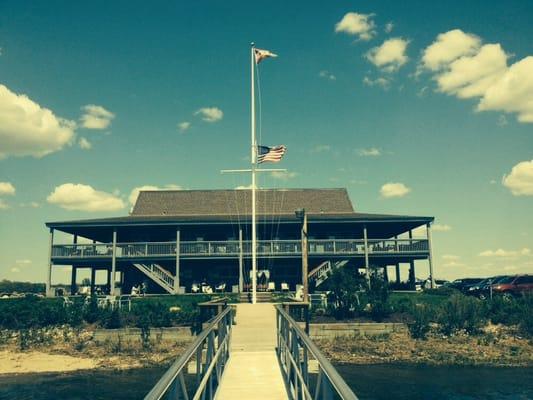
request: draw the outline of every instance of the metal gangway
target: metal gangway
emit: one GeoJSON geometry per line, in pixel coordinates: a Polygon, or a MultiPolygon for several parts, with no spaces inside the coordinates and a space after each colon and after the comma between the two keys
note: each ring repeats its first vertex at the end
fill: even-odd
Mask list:
{"type": "Polygon", "coordinates": [[[144,400],[177,399],[216,399],[221,400],[239,398],[245,399],[294,400],[358,400],[355,395],[346,383],[309,337],[301,326],[282,305],[266,304],[237,304],[236,325],[232,327],[234,322],[232,308],[228,306],[212,319],[194,341],[170,368],[146,396],[144,400]]]}

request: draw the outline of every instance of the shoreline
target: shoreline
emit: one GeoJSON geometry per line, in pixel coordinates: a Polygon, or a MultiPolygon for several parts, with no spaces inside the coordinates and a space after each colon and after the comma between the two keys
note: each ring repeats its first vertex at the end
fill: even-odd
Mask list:
{"type": "Polygon", "coordinates": [[[471,336],[464,334],[460,334],[452,336],[431,335],[425,340],[412,339],[408,333],[396,333],[371,337],[339,337],[333,340],[329,339],[317,340],[317,345],[329,360],[334,364],[371,365],[379,364],[449,366],[520,367],[533,367],[533,341],[527,339],[505,334],[498,336],[471,336]]]}

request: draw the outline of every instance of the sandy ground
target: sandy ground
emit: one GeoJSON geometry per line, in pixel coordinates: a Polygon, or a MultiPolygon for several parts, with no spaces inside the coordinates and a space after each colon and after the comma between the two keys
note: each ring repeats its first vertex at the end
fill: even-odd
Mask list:
{"type": "Polygon", "coordinates": [[[65,372],[88,369],[93,369],[98,367],[98,362],[92,359],[79,357],[75,357],[67,355],[49,354],[37,351],[19,352],[8,350],[4,350],[0,352],[0,374],[40,373],[47,372],[65,372]]]}

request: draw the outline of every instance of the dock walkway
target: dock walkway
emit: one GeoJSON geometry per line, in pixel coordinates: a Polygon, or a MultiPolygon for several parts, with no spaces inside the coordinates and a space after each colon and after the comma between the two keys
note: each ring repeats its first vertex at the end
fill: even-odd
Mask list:
{"type": "Polygon", "coordinates": [[[223,375],[221,383],[216,395],[216,400],[252,399],[287,400],[288,396],[276,353],[276,311],[273,304],[268,303],[248,304],[237,304],[236,324],[233,328],[232,335],[230,358],[223,375]]]}

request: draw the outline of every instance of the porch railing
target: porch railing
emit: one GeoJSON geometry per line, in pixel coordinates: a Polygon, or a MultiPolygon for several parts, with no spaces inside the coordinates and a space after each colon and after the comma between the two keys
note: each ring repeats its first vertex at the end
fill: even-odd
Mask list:
{"type": "MultiPolygon", "coordinates": [[[[237,257],[241,251],[239,241],[229,240],[227,241],[181,241],[180,246],[180,257],[237,257]]],[[[116,243],[116,256],[122,258],[157,257],[176,256],[177,242],[132,242],[132,243],[116,243]]],[[[310,239],[308,243],[309,247],[309,255],[363,255],[365,251],[365,244],[363,239],[310,239]]],[[[428,239],[368,239],[368,250],[369,254],[383,255],[409,253],[428,253],[428,239]]],[[[96,244],[57,244],[52,247],[52,258],[96,258],[111,257],[113,248],[112,243],[98,243],[96,244]]],[[[301,254],[301,240],[258,240],[257,245],[257,255],[262,256],[293,256],[301,254]]],[[[242,241],[242,251],[245,256],[250,256],[252,252],[252,246],[251,241],[242,241]]]]}
{"type": "Polygon", "coordinates": [[[163,398],[176,399],[213,399],[229,357],[233,314],[230,307],[226,307],[223,311],[216,316],[202,332],[198,335],[196,339],[172,365],[144,398],[146,400],[158,400],[163,398]],[[196,369],[194,378],[186,377],[187,367],[190,362],[195,362],[196,369]]]}
{"type": "Polygon", "coordinates": [[[286,385],[290,392],[291,399],[297,400],[330,399],[339,398],[343,400],[358,400],[356,396],[336,370],[309,337],[298,324],[279,304],[276,308],[277,316],[277,353],[286,385]],[[318,374],[312,383],[309,372],[309,359],[314,359],[318,365],[318,374]]]}

